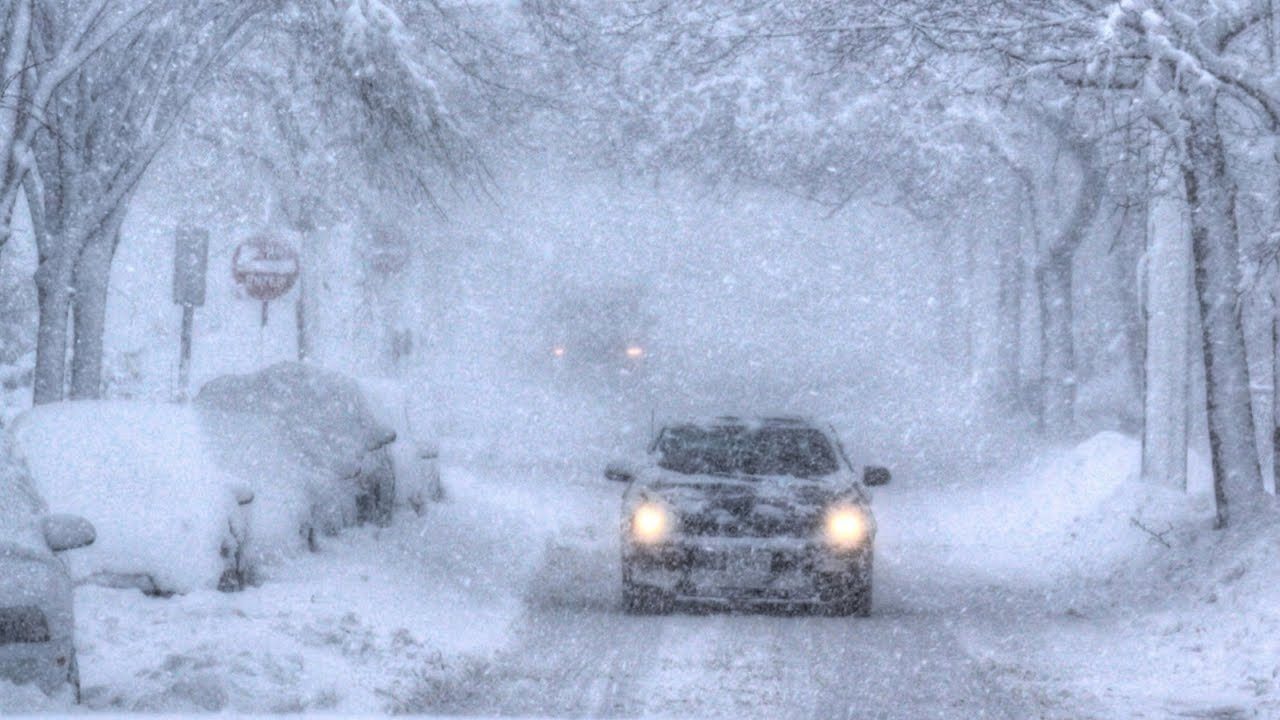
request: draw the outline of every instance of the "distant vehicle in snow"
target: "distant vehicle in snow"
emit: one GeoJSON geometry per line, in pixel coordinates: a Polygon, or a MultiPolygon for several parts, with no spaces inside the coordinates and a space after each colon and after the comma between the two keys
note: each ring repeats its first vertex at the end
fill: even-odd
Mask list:
{"type": "Polygon", "coordinates": [[[611,463],[604,474],[609,479],[628,483],[621,508],[623,602],[629,612],[669,612],[677,601],[820,608],[837,615],[869,615],[872,605],[872,569],[876,528],[865,486],[890,482],[887,469],[867,466],[860,481],[833,434],[802,418],[718,418],[669,424],[657,434],[643,463],[611,463]]]}
{"type": "Polygon", "coordinates": [[[79,702],[80,679],[74,639],[73,582],[63,561],[55,553],[87,546],[95,541],[95,528],[86,520],[75,516],[50,514],[43,500],[36,492],[25,469],[9,452],[7,439],[0,435],[0,576],[0,674],[0,678],[16,684],[34,683],[47,693],[53,694],[67,687],[79,702]]]}
{"type": "Polygon", "coordinates": [[[163,403],[130,401],[78,401],[37,406],[17,418],[10,429],[15,452],[30,470],[33,484],[54,511],[75,513],[90,519],[97,529],[97,543],[68,559],[74,580],[112,587],[136,588],[148,594],[161,596],[203,589],[238,590],[250,580],[254,567],[248,549],[254,494],[245,482],[213,464],[198,420],[191,408],[163,403]]]}
{"type": "Polygon", "coordinates": [[[563,290],[549,308],[546,356],[558,376],[579,384],[583,379],[601,382],[611,388],[639,379],[651,364],[650,332],[654,318],[646,311],[643,286],[634,284],[590,288],[572,288],[563,290]]]}

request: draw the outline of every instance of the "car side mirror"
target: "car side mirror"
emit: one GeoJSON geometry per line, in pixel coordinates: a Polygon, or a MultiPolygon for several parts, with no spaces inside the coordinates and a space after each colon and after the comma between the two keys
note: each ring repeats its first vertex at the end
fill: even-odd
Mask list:
{"type": "Polygon", "coordinates": [[[880,466],[866,466],[864,469],[863,484],[868,487],[888,485],[891,480],[891,473],[887,468],[880,466]]]}
{"type": "Polygon", "coordinates": [[[54,552],[58,552],[80,548],[90,545],[96,541],[96,531],[94,527],[88,520],[75,515],[53,514],[42,518],[42,531],[48,545],[54,552]]]}
{"type": "Polygon", "coordinates": [[[255,498],[255,493],[250,487],[242,485],[237,485],[232,488],[237,504],[241,506],[245,506],[251,504],[255,498]]]}
{"type": "Polygon", "coordinates": [[[634,467],[629,463],[621,461],[615,461],[607,464],[604,473],[605,478],[612,481],[621,482],[631,482],[635,477],[636,473],[634,467]]]}

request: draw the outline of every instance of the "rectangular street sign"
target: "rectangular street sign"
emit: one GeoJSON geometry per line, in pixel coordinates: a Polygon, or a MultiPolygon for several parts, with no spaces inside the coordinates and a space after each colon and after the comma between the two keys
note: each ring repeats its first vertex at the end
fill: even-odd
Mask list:
{"type": "Polygon", "coordinates": [[[176,304],[190,306],[201,306],[205,303],[206,287],[206,275],[208,255],[209,233],[207,229],[193,226],[179,226],[175,232],[175,260],[173,282],[173,300],[176,304]]]}

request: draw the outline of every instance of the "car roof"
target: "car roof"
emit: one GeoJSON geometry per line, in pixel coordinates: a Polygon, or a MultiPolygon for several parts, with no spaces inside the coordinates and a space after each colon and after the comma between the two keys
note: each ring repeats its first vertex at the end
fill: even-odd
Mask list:
{"type": "Polygon", "coordinates": [[[686,426],[711,427],[732,427],[745,426],[754,428],[767,427],[782,427],[822,429],[822,425],[807,417],[799,415],[717,415],[710,416],[682,418],[665,422],[663,428],[686,426]]]}

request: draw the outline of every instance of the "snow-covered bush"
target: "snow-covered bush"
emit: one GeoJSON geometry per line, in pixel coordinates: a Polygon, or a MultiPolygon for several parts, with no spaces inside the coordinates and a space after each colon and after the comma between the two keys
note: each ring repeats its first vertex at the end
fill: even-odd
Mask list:
{"type": "Polygon", "coordinates": [[[388,521],[396,484],[387,447],[395,438],[394,430],[375,419],[356,382],[339,374],[299,363],[284,362],[252,374],[220,376],[203,386],[194,402],[210,450],[221,467],[247,482],[255,493],[255,518],[260,522],[255,545],[263,550],[289,547],[303,538],[313,542],[315,530],[329,534],[364,520],[388,521]]]}
{"type": "Polygon", "coordinates": [[[210,461],[197,418],[189,408],[159,403],[125,402],[69,402],[39,406],[19,416],[10,429],[16,456],[27,464],[36,488],[54,512],[81,515],[96,526],[98,539],[93,545],[66,557],[75,580],[134,587],[153,593],[177,593],[237,584],[247,572],[242,553],[249,529],[249,506],[240,503],[251,498],[239,480],[210,461]]]}

